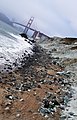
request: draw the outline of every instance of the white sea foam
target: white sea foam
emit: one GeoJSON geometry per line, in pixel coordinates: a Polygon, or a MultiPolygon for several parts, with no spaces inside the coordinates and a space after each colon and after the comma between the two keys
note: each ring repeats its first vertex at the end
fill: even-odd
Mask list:
{"type": "Polygon", "coordinates": [[[33,46],[33,45],[30,44],[26,41],[24,41],[26,40],[19,35],[15,35],[11,33],[8,34],[10,35],[15,39],[12,39],[9,37],[2,35],[0,35],[0,65],[3,65],[7,63],[8,62],[9,62],[13,63],[17,58],[21,58],[23,53],[24,53],[25,49],[26,50],[26,54],[33,54],[32,50],[33,46]]]}

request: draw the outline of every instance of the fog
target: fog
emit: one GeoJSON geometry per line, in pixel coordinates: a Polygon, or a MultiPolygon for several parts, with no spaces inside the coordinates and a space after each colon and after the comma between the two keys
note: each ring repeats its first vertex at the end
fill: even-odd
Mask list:
{"type": "Polygon", "coordinates": [[[0,0],[0,12],[1,12],[5,13],[12,21],[12,19],[19,22],[22,22],[23,24],[27,24],[27,23],[31,16],[34,16],[34,21],[32,25],[32,27],[50,36],[68,36],[77,37],[77,5],[76,7],[77,3],[77,0],[0,0]]]}

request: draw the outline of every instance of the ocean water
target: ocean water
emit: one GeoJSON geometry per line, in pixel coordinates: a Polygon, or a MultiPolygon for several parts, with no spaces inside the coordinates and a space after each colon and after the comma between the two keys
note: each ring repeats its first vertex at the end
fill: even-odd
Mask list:
{"type": "Polygon", "coordinates": [[[24,41],[26,40],[19,35],[19,31],[18,31],[14,28],[1,21],[0,22],[0,68],[6,64],[13,64],[11,63],[15,62],[16,59],[20,58],[21,60],[22,56],[22,55],[25,51],[26,49],[26,55],[31,54],[33,54],[32,50],[33,46],[33,45],[30,44],[26,41],[24,41]]]}

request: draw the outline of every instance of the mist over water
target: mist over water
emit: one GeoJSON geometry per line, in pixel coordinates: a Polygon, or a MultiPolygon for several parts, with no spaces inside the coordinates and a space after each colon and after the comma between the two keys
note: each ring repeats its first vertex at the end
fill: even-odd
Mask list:
{"type": "Polygon", "coordinates": [[[50,36],[57,36],[68,37],[66,36],[73,37],[77,37],[77,15],[76,17],[77,11],[77,2],[76,0],[72,1],[68,0],[69,1],[65,0],[55,0],[57,1],[51,0],[53,1],[47,0],[49,1],[45,0],[36,0],[38,1],[34,0],[33,1],[31,0],[27,0],[29,1],[25,0],[21,1],[21,0],[20,1],[16,0],[10,1],[12,0],[0,0],[0,12],[1,12],[8,16],[9,19],[12,20],[22,23],[26,25],[27,25],[27,23],[31,16],[33,16],[35,18],[33,23],[31,27],[37,29],[37,30],[42,32],[50,36]]]}
{"type": "Polygon", "coordinates": [[[34,46],[31,45],[20,36],[19,35],[19,31],[16,30],[12,27],[8,25],[7,24],[0,21],[0,65],[3,65],[7,63],[7,64],[10,63],[12,64],[17,58],[22,58],[22,53],[23,55],[26,49],[27,53],[25,54],[33,54],[31,50],[31,48],[34,46]]]}

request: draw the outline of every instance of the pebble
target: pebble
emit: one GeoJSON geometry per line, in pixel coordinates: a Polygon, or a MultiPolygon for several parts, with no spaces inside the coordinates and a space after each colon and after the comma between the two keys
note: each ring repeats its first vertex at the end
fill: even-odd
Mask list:
{"type": "Polygon", "coordinates": [[[10,109],[11,108],[7,107],[5,109],[6,111],[10,109]]]}
{"type": "Polygon", "coordinates": [[[6,99],[7,98],[11,100],[13,100],[14,97],[11,95],[6,95],[6,99]]]}
{"type": "Polygon", "coordinates": [[[8,106],[12,104],[11,102],[7,102],[6,101],[5,106],[8,106]]]}
{"type": "Polygon", "coordinates": [[[0,79],[0,83],[2,83],[3,82],[1,78],[0,79]]]}
{"type": "Polygon", "coordinates": [[[22,99],[18,100],[21,102],[24,101],[23,97],[22,99]]]}
{"type": "Polygon", "coordinates": [[[65,108],[65,106],[61,104],[60,105],[60,109],[64,110],[65,108]]]}
{"type": "Polygon", "coordinates": [[[35,96],[38,94],[35,92],[34,95],[35,96]]]}
{"type": "Polygon", "coordinates": [[[46,100],[44,100],[44,107],[47,108],[49,107],[49,102],[46,98],[46,100]]]}
{"type": "Polygon", "coordinates": [[[72,116],[75,114],[72,112],[67,113],[72,116]]]}
{"type": "Polygon", "coordinates": [[[28,93],[29,92],[32,90],[28,89],[28,93]]]}
{"type": "Polygon", "coordinates": [[[20,117],[20,114],[17,114],[16,117],[20,117]]]}
{"type": "Polygon", "coordinates": [[[67,118],[67,115],[62,115],[60,116],[61,120],[63,120],[67,118]]]}
{"type": "Polygon", "coordinates": [[[48,118],[48,115],[46,113],[45,118],[48,118]]]}

